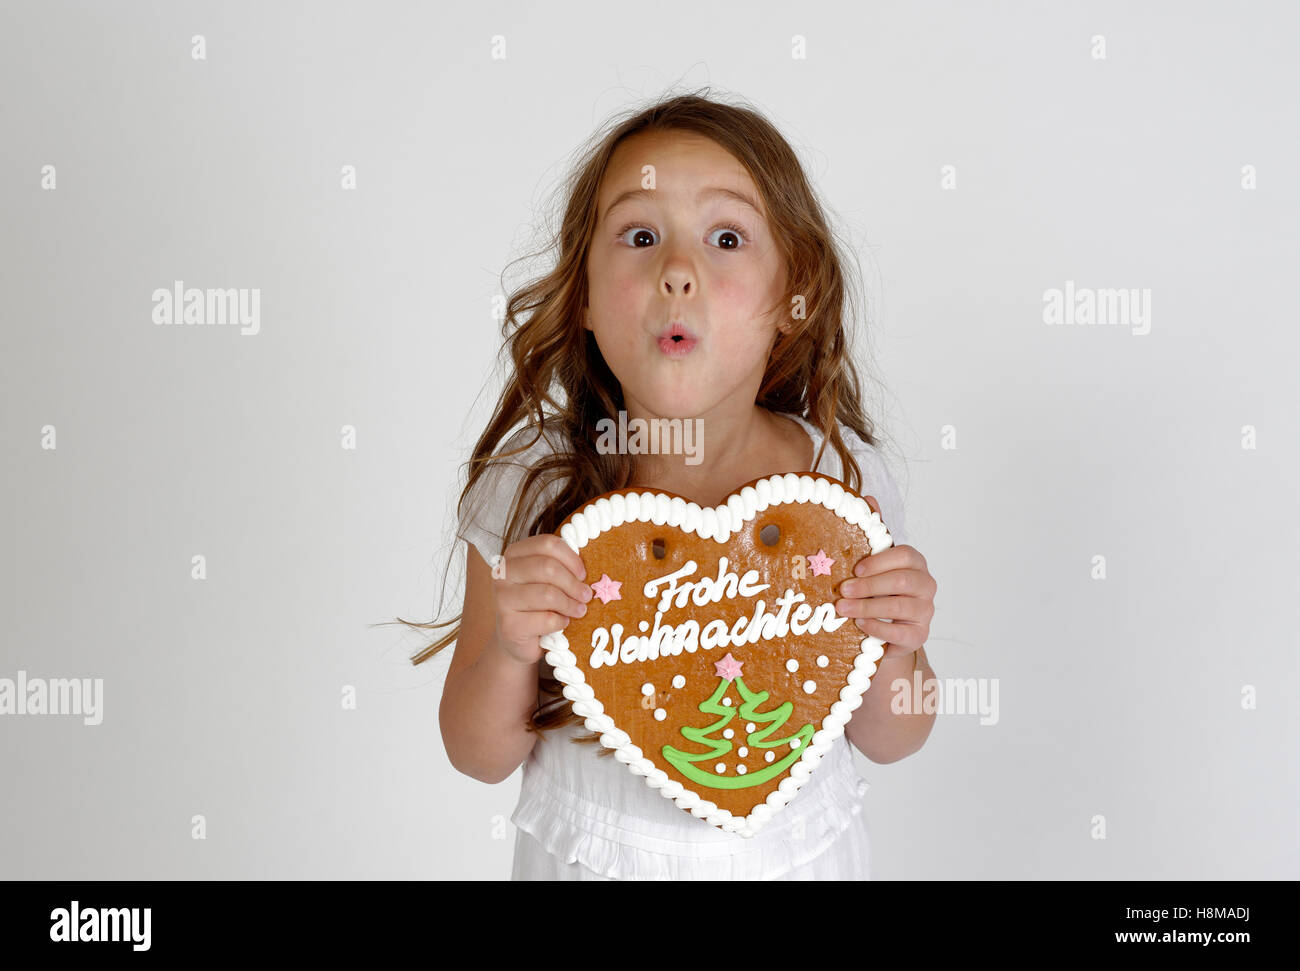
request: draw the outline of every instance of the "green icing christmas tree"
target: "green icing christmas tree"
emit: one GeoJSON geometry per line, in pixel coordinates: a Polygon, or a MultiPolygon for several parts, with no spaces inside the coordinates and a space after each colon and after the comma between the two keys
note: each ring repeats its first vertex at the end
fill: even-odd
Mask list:
{"type": "Polygon", "coordinates": [[[663,746],[662,754],[683,776],[703,787],[718,789],[739,789],[760,785],[777,777],[801,757],[814,732],[812,724],[806,724],[792,735],[769,741],[768,737],[783,728],[793,711],[794,705],[789,700],[771,711],[760,711],[758,707],[768,700],[768,691],[752,692],[740,677],[742,662],[736,661],[729,653],[716,664],[720,682],[712,695],[697,707],[701,713],[719,717],[711,724],[704,728],[682,727],[679,732],[688,741],[707,748],[706,752],[695,755],[670,746],[663,746]],[[747,734],[746,743],[749,748],[770,749],[794,745],[787,754],[758,770],[744,773],[718,773],[715,767],[719,759],[732,751],[732,742],[720,734],[737,714],[737,707],[724,705],[720,702],[733,683],[742,699],[738,714],[747,722],[755,724],[755,730],[747,734]]]}

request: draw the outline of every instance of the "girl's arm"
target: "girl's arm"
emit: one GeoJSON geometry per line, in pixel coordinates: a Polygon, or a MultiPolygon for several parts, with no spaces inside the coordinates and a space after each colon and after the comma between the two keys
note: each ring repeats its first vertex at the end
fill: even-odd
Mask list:
{"type": "Polygon", "coordinates": [[[538,737],[526,728],[538,698],[538,662],[524,663],[505,651],[497,637],[496,606],[491,569],[473,545],[467,543],[466,588],[460,632],[445,682],[439,712],[441,734],[449,760],[458,771],[491,785],[506,780],[529,755],[538,737]]]}
{"type": "Polygon", "coordinates": [[[884,764],[900,760],[918,751],[924,744],[934,724],[936,713],[924,713],[923,700],[931,682],[935,677],[922,648],[912,654],[882,659],[860,706],[853,714],[845,728],[846,735],[855,747],[875,763],[884,764]],[[907,686],[896,691],[892,683],[899,678],[905,681],[907,686]],[[895,697],[900,697],[901,712],[895,712],[892,707],[895,697]],[[919,676],[921,691],[915,690],[919,676]]]}
{"type": "MultiPolygon", "coordinates": [[[[892,655],[879,659],[878,669],[861,703],[844,729],[847,737],[868,759],[881,764],[897,761],[921,749],[932,729],[937,712],[923,710],[935,676],[923,651],[929,636],[937,584],[922,553],[905,543],[862,558],[855,566],[853,577],[842,582],[836,608],[841,615],[855,617],[859,630],[887,642],[892,655]]],[[[873,497],[865,497],[877,515],[880,511],[873,497]]]]}

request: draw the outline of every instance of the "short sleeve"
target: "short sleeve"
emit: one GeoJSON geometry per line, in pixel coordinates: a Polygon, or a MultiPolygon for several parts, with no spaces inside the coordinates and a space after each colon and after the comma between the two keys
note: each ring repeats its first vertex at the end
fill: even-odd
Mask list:
{"type": "Polygon", "coordinates": [[[852,432],[848,432],[847,441],[858,463],[863,478],[859,494],[872,496],[880,506],[881,518],[885,525],[889,529],[894,546],[910,545],[906,532],[905,509],[898,487],[883,458],[877,450],[852,432]]]}
{"type": "MultiPolygon", "coordinates": [[[[493,457],[461,506],[456,536],[476,548],[487,564],[504,551],[506,530],[512,510],[529,471],[542,458],[553,451],[547,437],[541,437],[520,454],[493,457]]],[[[498,452],[510,453],[528,444],[536,434],[535,430],[524,428],[510,436],[498,452]]],[[[549,485],[542,495],[546,496],[555,491],[549,485]]]]}
{"type": "Polygon", "coordinates": [[[503,532],[507,524],[505,515],[498,516],[496,511],[509,501],[504,496],[506,489],[501,468],[489,466],[467,498],[458,522],[457,536],[476,548],[487,564],[491,565],[494,557],[502,552],[504,547],[503,532]]]}

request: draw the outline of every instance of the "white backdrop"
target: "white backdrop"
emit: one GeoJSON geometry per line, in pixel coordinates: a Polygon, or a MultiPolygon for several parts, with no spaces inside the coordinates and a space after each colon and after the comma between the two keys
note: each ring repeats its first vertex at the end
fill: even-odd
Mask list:
{"type": "Polygon", "coordinates": [[[1288,4],[746,3],[432,5],[239,3],[6,3],[0,11],[0,194],[6,539],[0,679],[102,678],[102,717],[0,715],[0,878],[506,878],[519,776],[492,787],[455,773],[443,752],[436,715],[447,658],[411,668],[418,639],[377,621],[431,618],[448,552],[454,553],[444,616],[459,610],[464,546],[450,547],[461,465],[491,409],[499,331],[490,309],[506,264],[527,250],[570,153],[610,116],[672,87],[743,96],[788,136],[862,263],[871,320],[861,364],[875,379],[869,401],[907,506],[907,532],[940,583],[929,655],[938,675],[998,684],[998,721],[945,713],[918,755],[883,767],[860,758],[877,878],[1297,878],[1300,869],[1296,640],[1298,559],[1294,277],[1298,253],[1295,12],[1288,4]],[[257,327],[157,325],[152,293],[175,286],[258,291],[257,327]],[[1135,290],[1151,313],[1096,326],[1045,323],[1045,291],[1135,290]]]}

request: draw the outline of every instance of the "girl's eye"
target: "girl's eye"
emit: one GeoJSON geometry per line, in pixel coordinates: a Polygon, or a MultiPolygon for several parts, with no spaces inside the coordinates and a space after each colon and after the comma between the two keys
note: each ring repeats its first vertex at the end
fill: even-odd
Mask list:
{"type": "Polygon", "coordinates": [[[618,236],[621,240],[627,237],[628,233],[635,229],[637,231],[632,237],[633,241],[629,244],[634,248],[645,248],[636,241],[646,239],[654,236],[652,231],[644,227],[631,224],[619,230],[618,236]]]}
{"type": "Polygon", "coordinates": [[[748,237],[740,227],[732,224],[727,224],[717,228],[713,232],[723,234],[721,238],[736,237],[733,241],[721,244],[721,248],[728,250],[734,250],[739,248],[743,245],[748,242],[748,237]]]}
{"type": "MultiPolygon", "coordinates": [[[[740,226],[728,223],[717,227],[710,233],[710,239],[715,234],[722,234],[719,243],[719,248],[730,251],[738,249],[749,242],[749,237],[740,226]]],[[[644,226],[632,223],[620,228],[618,238],[627,242],[633,248],[643,248],[654,243],[656,235],[653,231],[644,226]],[[634,229],[636,232],[629,237],[634,229]]]]}

